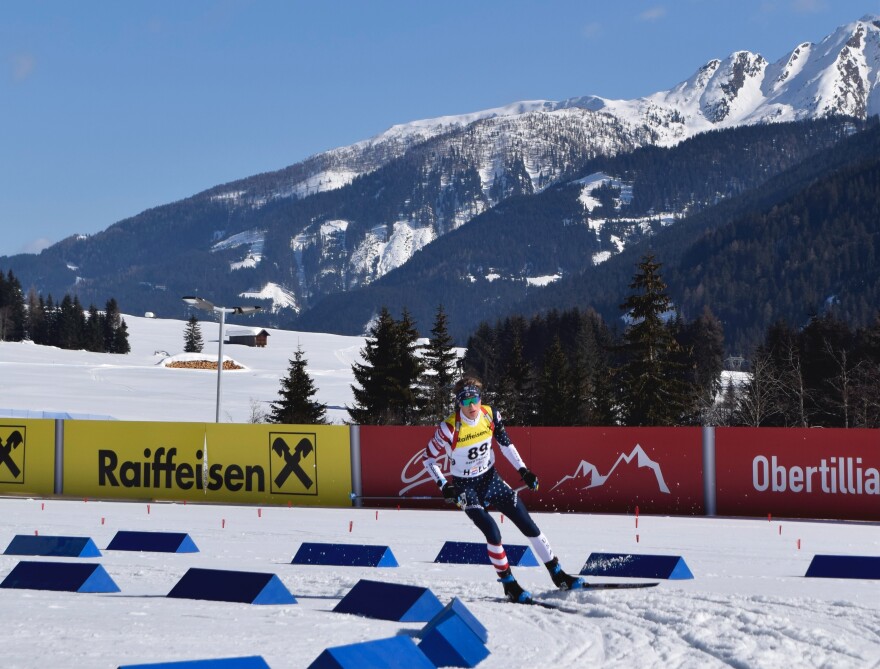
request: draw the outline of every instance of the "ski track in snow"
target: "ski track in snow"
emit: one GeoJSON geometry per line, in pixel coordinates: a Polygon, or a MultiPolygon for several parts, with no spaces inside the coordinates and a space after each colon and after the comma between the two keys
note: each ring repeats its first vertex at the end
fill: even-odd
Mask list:
{"type": "MultiPolygon", "coordinates": [[[[674,545],[696,574],[693,580],[664,581],[651,590],[556,592],[543,568],[513,567],[518,580],[540,600],[563,606],[565,611],[506,603],[490,566],[437,564],[432,561],[445,540],[480,542],[476,529],[458,512],[375,509],[262,508],[208,504],[152,503],[148,514],[145,503],[14,499],[0,499],[0,546],[6,546],[15,534],[90,536],[104,555],[98,559],[122,591],[110,595],[0,589],[0,603],[7,612],[2,666],[6,669],[96,667],[261,654],[273,669],[307,667],[325,648],[405,634],[417,641],[423,623],[397,623],[334,613],[332,609],[361,578],[428,587],[444,605],[457,596],[488,630],[490,656],[478,665],[482,669],[510,669],[514,667],[706,668],[873,667],[880,659],[880,587],[877,582],[803,578],[802,564],[810,557],[792,553],[765,520],[642,517],[642,547],[629,546],[631,518],[569,514],[534,514],[569,571],[577,571],[590,551],[625,546],[632,552],[669,553],[674,545]],[[275,573],[297,599],[296,605],[254,605],[166,598],[167,594],[190,566],[275,573]],[[389,545],[401,566],[387,569],[291,565],[292,557],[303,541],[389,545]],[[173,554],[104,550],[118,529],[188,532],[200,552],[173,554]]],[[[844,545],[859,554],[878,553],[875,524],[790,523],[818,549],[844,545]]],[[[0,555],[0,580],[22,559],[57,559],[0,555]]],[[[521,545],[526,541],[514,528],[502,523],[505,542],[521,545]]]]}

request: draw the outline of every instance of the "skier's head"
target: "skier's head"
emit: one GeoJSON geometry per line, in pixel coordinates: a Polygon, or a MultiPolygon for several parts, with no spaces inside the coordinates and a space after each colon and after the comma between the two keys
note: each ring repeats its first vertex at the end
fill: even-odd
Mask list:
{"type": "Polygon", "coordinates": [[[481,381],[475,377],[471,376],[465,376],[457,382],[454,388],[457,403],[461,406],[463,412],[471,418],[477,415],[480,409],[483,386],[481,381]]]}

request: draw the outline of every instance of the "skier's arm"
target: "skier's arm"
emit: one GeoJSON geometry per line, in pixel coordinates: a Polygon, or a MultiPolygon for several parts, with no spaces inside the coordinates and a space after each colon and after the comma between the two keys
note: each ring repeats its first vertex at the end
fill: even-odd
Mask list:
{"type": "Polygon", "coordinates": [[[427,445],[423,454],[422,459],[423,465],[431,477],[441,489],[446,482],[446,478],[443,473],[441,468],[437,461],[441,456],[447,452],[447,446],[451,444],[452,436],[451,431],[447,423],[443,422],[438,427],[435,433],[427,445]]]}
{"type": "Polygon", "coordinates": [[[506,459],[513,465],[514,469],[518,471],[526,466],[515,446],[511,441],[509,436],[506,431],[500,413],[496,410],[494,413],[494,422],[495,426],[494,437],[506,459]]]}

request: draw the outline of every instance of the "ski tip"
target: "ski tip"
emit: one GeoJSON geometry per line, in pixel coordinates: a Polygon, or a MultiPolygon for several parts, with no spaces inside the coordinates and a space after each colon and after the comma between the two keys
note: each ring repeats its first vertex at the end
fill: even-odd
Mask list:
{"type": "Polygon", "coordinates": [[[586,591],[616,589],[633,589],[648,588],[658,586],[660,582],[639,582],[637,583],[587,583],[579,590],[586,591]]]}

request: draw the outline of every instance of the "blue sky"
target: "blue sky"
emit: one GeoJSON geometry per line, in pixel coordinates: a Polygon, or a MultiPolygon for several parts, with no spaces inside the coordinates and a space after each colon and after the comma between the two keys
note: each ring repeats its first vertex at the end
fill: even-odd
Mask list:
{"type": "Polygon", "coordinates": [[[74,233],[94,233],[149,208],[179,200],[221,183],[285,167],[315,153],[368,138],[395,124],[436,116],[471,112],[524,100],[557,100],[589,94],[630,99],[675,86],[712,58],[723,58],[737,50],[749,50],[775,62],[802,41],[818,42],[840,25],[880,12],[880,0],[669,0],[665,2],[569,0],[449,0],[440,4],[408,0],[76,0],[2,0],[0,16],[0,256],[37,251],[74,233]]]}

